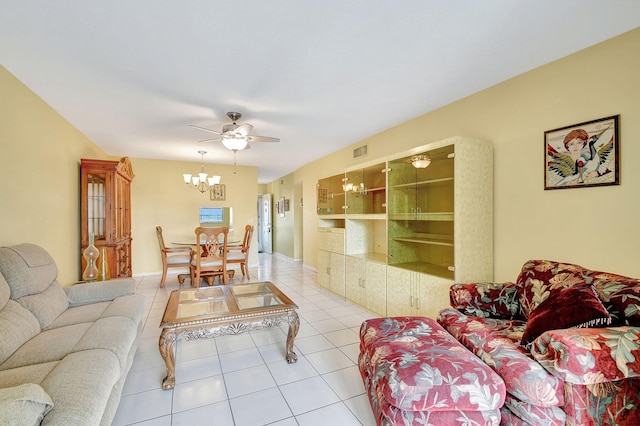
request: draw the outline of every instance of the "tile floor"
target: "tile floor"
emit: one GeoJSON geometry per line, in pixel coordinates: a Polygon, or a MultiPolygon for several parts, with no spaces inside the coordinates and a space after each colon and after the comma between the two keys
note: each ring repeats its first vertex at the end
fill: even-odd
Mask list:
{"type": "Polygon", "coordinates": [[[245,426],[262,425],[293,426],[338,425],[376,425],[357,367],[359,340],[358,330],[362,320],[374,316],[318,286],[315,272],[302,268],[301,262],[294,262],[275,255],[261,254],[259,268],[251,269],[251,279],[243,279],[239,273],[231,283],[265,280],[271,281],[299,306],[300,328],[295,341],[295,351],[298,355],[298,362],[290,365],[284,360],[287,325],[243,334],[193,341],[179,341],[176,350],[176,384],[174,390],[164,391],[160,387],[167,370],[158,350],[159,326],[169,294],[179,286],[175,275],[169,275],[164,289],[159,288],[160,276],[137,278],[135,291],[147,297],[147,316],[141,341],[122,393],[121,402],[113,422],[113,426],[136,425],[172,426],[227,425],[245,426]]]}

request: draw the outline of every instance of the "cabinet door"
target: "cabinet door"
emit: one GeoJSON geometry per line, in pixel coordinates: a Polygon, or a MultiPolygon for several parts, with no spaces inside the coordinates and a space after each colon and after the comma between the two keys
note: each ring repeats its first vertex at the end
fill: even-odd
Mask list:
{"type": "Polygon", "coordinates": [[[417,299],[417,310],[419,315],[437,319],[440,310],[450,307],[449,294],[449,289],[453,281],[445,278],[424,274],[417,274],[417,284],[419,296],[417,299]]]}
{"type": "Polygon", "coordinates": [[[390,162],[389,182],[388,251],[391,257],[388,264],[417,272],[423,272],[453,279],[454,251],[454,145],[447,146],[424,152],[423,155],[431,159],[427,168],[417,168],[412,165],[412,156],[401,158],[390,162]]]}
{"type": "Polygon", "coordinates": [[[365,293],[365,270],[364,261],[359,258],[348,256],[346,256],[345,261],[346,268],[345,269],[345,290],[347,299],[361,306],[366,306],[367,301],[365,293]]]}
{"type": "Polygon", "coordinates": [[[114,205],[115,224],[114,231],[114,240],[117,241],[130,237],[131,224],[130,209],[130,182],[126,179],[118,174],[115,174],[114,181],[115,188],[114,205]]]}
{"type": "Polygon", "coordinates": [[[317,274],[318,283],[321,287],[329,289],[330,285],[330,253],[325,250],[317,250],[318,261],[317,274]]]}
{"type": "Polygon", "coordinates": [[[364,213],[364,206],[365,186],[362,169],[359,170],[347,172],[344,183],[345,196],[347,208],[346,213],[349,214],[360,214],[364,213]]]}
{"type": "Polygon", "coordinates": [[[343,214],[344,212],[343,206],[345,205],[345,194],[342,186],[344,175],[342,174],[318,180],[317,207],[317,211],[319,215],[343,214]]]}
{"type": "Polygon", "coordinates": [[[376,314],[383,316],[387,316],[387,309],[386,305],[387,295],[387,266],[383,263],[365,261],[365,274],[364,283],[366,295],[366,302],[365,307],[376,314]]]}
{"type": "Polygon", "coordinates": [[[340,296],[345,298],[345,256],[341,254],[334,253],[330,253],[330,290],[340,296]]]}
{"type": "Polygon", "coordinates": [[[415,315],[414,286],[416,273],[415,272],[400,268],[394,267],[387,267],[387,283],[386,287],[387,299],[387,304],[386,315],[389,316],[415,315]]]}

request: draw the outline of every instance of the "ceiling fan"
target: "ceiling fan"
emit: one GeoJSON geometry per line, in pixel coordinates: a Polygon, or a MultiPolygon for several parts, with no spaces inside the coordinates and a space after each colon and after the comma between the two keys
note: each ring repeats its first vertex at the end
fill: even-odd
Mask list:
{"type": "Polygon", "coordinates": [[[217,137],[200,141],[201,142],[221,141],[225,147],[235,152],[249,148],[248,142],[279,142],[280,138],[252,135],[250,133],[253,128],[251,124],[245,123],[238,126],[237,122],[243,115],[237,112],[229,112],[226,114],[231,120],[233,124],[227,124],[222,127],[222,131],[218,131],[194,125],[189,126],[219,135],[217,137]]]}

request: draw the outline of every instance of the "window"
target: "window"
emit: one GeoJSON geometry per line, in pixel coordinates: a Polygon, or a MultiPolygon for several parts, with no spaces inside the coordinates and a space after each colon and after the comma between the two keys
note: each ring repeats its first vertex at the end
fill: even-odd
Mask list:
{"type": "Polygon", "coordinates": [[[199,212],[199,218],[200,226],[227,226],[231,228],[232,224],[232,209],[229,207],[200,207],[199,212]]]}

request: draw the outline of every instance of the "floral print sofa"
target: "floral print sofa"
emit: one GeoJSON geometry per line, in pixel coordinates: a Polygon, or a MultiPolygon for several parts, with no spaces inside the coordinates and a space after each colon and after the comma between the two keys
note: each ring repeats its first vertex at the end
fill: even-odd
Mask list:
{"type": "Polygon", "coordinates": [[[515,283],[480,283],[454,284],[450,290],[451,308],[441,311],[438,320],[443,327],[502,377],[506,386],[507,396],[501,412],[502,424],[525,425],[640,425],[640,280],[609,273],[595,271],[573,264],[542,260],[533,260],[525,263],[515,283]]]}

